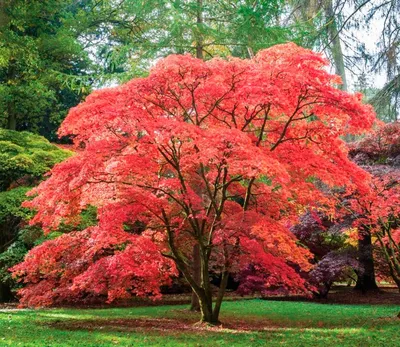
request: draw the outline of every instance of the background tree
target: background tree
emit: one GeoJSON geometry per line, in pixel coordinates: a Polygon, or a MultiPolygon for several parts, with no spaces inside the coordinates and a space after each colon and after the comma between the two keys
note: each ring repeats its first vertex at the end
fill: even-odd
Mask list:
{"type": "Polygon", "coordinates": [[[386,83],[382,89],[370,100],[378,111],[386,113],[386,118],[391,122],[399,120],[399,66],[398,62],[399,58],[399,18],[398,8],[399,2],[396,0],[385,1],[377,0],[370,2],[368,9],[367,16],[365,16],[365,26],[376,27],[376,23],[380,23],[380,33],[379,40],[376,46],[376,51],[367,55],[370,59],[371,69],[380,71],[382,73],[386,74],[386,83]]]}
{"type": "Polygon", "coordinates": [[[345,58],[342,39],[343,32],[340,26],[343,21],[342,11],[347,1],[337,0],[339,1],[325,0],[321,1],[307,0],[297,0],[289,2],[292,8],[292,17],[296,23],[306,23],[310,29],[311,34],[308,38],[308,44],[311,48],[315,48],[324,52],[330,59],[331,63],[335,69],[335,73],[341,77],[342,83],[338,86],[344,90],[348,89],[346,70],[345,58]]]}
{"type": "Polygon", "coordinates": [[[330,216],[317,211],[310,211],[301,216],[298,223],[290,229],[302,243],[308,247],[314,256],[313,261],[316,265],[309,274],[305,275],[310,284],[314,286],[314,294],[320,297],[327,297],[333,283],[342,280],[352,280],[355,273],[362,274],[362,268],[357,259],[357,248],[353,243],[349,233],[351,229],[353,220],[349,217],[336,220],[333,215],[330,216]]]}
{"type": "Polygon", "coordinates": [[[307,213],[301,218],[300,223],[292,229],[298,238],[307,245],[315,256],[317,265],[310,274],[310,281],[316,284],[320,294],[329,290],[330,286],[335,280],[342,279],[348,268],[352,268],[357,274],[356,288],[364,292],[378,289],[376,282],[376,264],[378,264],[378,276],[382,278],[398,282],[398,277],[396,267],[398,263],[398,242],[396,237],[398,224],[398,196],[400,140],[398,123],[391,123],[384,126],[382,124],[375,132],[356,142],[350,144],[350,157],[358,164],[372,175],[372,179],[369,190],[363,191],[362,195],[354,192],[350,195],[342,190],[333,191],[332,198],[338,198],[340,211],[335,219],[318,213],[307,213]],[[347,236],[346,230],[352,232],[347,236]],[[354,245],[357,251],[353,251],[354,245]]]}
{"type": "MultiPolygon", "coordinates": [[[[364,243],[368,245],[367,254],[368,268],[374,269],[372,253],[373,239],[376,247],[378,246],[388,268],[388,272],[399,287],[400,280],[399,249],[398,229],[400,212],[399,207],[400,192],[399,188],[400,176],[400,124],[396,122],[381,127],[373,134],[352,145],[351,154],[355,161],[373,175],[370,193],[365,195],[355,195],[351,201],[351,210],[356,219],[355,224],[362,232],[360,240],[368,239],[364,243]]],[[[360,288],[365,290],[364,282],[370,280],[361,280],[359,284],[360,288]]],[[[361,253],[364,248],[360,247],[361,253]]]]}
{"type": "Polygon", "coordinates": [[[358,90],[357,81],[360,77],[367,75],[372,84],[369,89],[367,100],[374,105],[379,117],[386,121],[396,121],[398,117],[398,88],[399,84],[398,71],[398,27],[399,17],[397,9],[398,1],[369,0],[363,1],[335,0],[314,1],[310,0],[290,1],[291,10],[288,21],[307,23],[310,32],[309,47],[322,51],[330,58],[331,63],[337,74],[341,76],[343,81],[342,87],[358,90]],[[386,82],[383,88],[377,80],[381,79],[386,74],[386,82]]]}
{"type": "Polygon", "coordinates": [[[282,1],[236,1],[224,2],[204,0],[185,0],[175,1],[155,0],[140,2],[132,0],[120,1],[80,1],[64,0],[40,1],[4,0],[0,7],[0,29],[2,40],[0,47],[0,78],[1,82],[0,115],[0,126],[12,129],[34,131],[55,141],[54,133],[69,108],[79,103],[90,91],[92,84],[97,87],[129,79],[135,76],[142,75],[155,60],[171,53],[194,53],[201,48],[201,53],[205,59],[218,55],[252,56],[260,49],[282,42],[290,41],[301,42],[305,35],[300,26],[288,26],[280,22],[279,17],[285,8],[282,1]]]}
{"type": "Polygon", "coordinates": [[[30,130],[54,138],[54,133],[65,115],[68,108],[77,104],[88,91],[83,83],[78,89],[68,84],[68,76],[74,76],[86,74],[90,68],[90,62],[87,54],[78,40],[74,15],[80,7],[76,2],[64,0],[44,1],[29,1],[11,0],[3,2],[2,11],[4,19],[1,26],[0,71],[1,88],[0,106],[0,126],[13,130],[30,130]]]}
{"type": "Polygon", "coordinates": [[[242,57],[251,57],[259,50],[280,43],[290,41],[300,42],[305,38],[305,33],[300,25],[295,26],[283,24],[280,20],[280,16],[285,10],[284,1],[230,1],[190,0],[168,1],[152,0],[144,4],[129,0],[122,3],[123,10],[118,13],[134,18],[138,26],[138,30],[126,31],[117,31],[114,36],[110,37],[112,44],[106,43],[103,52],[112,61],[123,63],[119,66],[127,71],[131,68],[146,68],[156,59],[172,53],[189,53],[199,56],[199,50],[201,45],[201,53],[204,59],[209,59],[215,56],[225,56],[232,55],[242,57]]]}

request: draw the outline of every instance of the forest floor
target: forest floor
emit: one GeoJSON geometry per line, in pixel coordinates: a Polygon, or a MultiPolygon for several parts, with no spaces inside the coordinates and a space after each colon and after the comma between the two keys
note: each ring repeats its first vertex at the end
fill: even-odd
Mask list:
{"type": "Polygon", "coordinates": [[[357,304],[387,305],[400,305],[400,293],[398,288],[393,286],[381,287],[380,286],[379,291],[374,291],[363,294],[363,293],[356,291],[351,287],[334,287],[331,291],[326,299],[313,299],[314,302],[326,303],[357,304]]]}
{"type": "Polygon", "coordinates": [[[396,346],[400,346],[400,320],[398,316],[400,309],[400,297],[391,290],[385,290],[386,294],[381,292],[381,297],[398,297],[394,303],[382,303],[370,296],[367,304],[355,299],[358,295],[345,289],[338,291],[337,300],[342,296],[348,298],[346,303],[327,303],[335,297],[335,292],[326,302],[285,301],[253,299],[247,300],[229,300],[223,303],[221,315],[222,326],[210,327],[195,324],[199,318],[198,313],[189,312],[186,305],[177,305],[84,309],[69,308],[30,310],[12,310],[0,312],[0,346],[117,346],[266,346],[396,346]]]}

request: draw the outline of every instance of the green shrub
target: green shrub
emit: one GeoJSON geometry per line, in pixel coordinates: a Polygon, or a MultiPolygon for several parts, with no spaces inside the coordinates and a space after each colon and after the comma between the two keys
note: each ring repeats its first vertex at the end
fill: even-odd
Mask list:
{"type": "Polygon", "coordinates": [[[34,215],[31,210],[21,207],[22,202],[27,199],[26,193],[43,178],[44,174],[50,170],[53,166],[71,156],[72,152],[61,149],[49,142],[44,137],[26,132],[18,132],[4,129],[0,129],[0,299],[6,300],[10,298],[10,289],[14,289],[16,285],[7,269],[21,261],[29,249],[47,239],[57,237],[61,233],[54,233],[44,236],[42,230],[38,227],[27,226],[27,221],[34,215]]]}
{"type": "Polygon", "coordinates": [[[26,132],[18,132],[4,129],[0,129],[0,191],[7,190],[12,184],[21,179],[32,182],[41,178],[43,174],[50,170],[55,164],[64,160],[70,156],[72,152],[61,149],[49,142],[44,137],[26,132]]]}

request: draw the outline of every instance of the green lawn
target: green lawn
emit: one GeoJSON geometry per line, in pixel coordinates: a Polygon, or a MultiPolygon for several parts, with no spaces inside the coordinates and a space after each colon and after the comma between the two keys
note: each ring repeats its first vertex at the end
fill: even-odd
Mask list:
{"type": "Polygon", "coordinates": [[[221,319],[223,323],[222,327],[214,328],[193,325],[199,317],[195,314],[186,311],[187,306],[168,306],[100,309],[58,309],[0,312],[0,346],[116,346],[267,346],[283,345],[291,346],[400,346],[400,319],[396,317],[400,310],[400,306],[338,305],[328,305],[312,303],[253,300],[229,301],[223,304],[221,319]]]}

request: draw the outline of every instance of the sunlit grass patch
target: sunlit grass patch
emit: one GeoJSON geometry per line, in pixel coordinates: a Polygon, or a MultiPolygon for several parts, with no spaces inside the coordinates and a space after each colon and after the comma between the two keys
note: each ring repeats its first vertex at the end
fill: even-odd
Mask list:
{"type": "Polygon", "coordinates": [[[96,309],[54,309],[0,312],[0,346],[116,346],[266,346],[282,345],[296,346],[400,346],[400,320],[396,317],[400,310],[400,306],[342,305],[328,305],[299,302],[282,302],[258,300],[224,302],[221,317],[222,325],[218,327],[208,327],[196,325],[198,314],[188,311],[186,305],[147,307],[96,309]]]}

